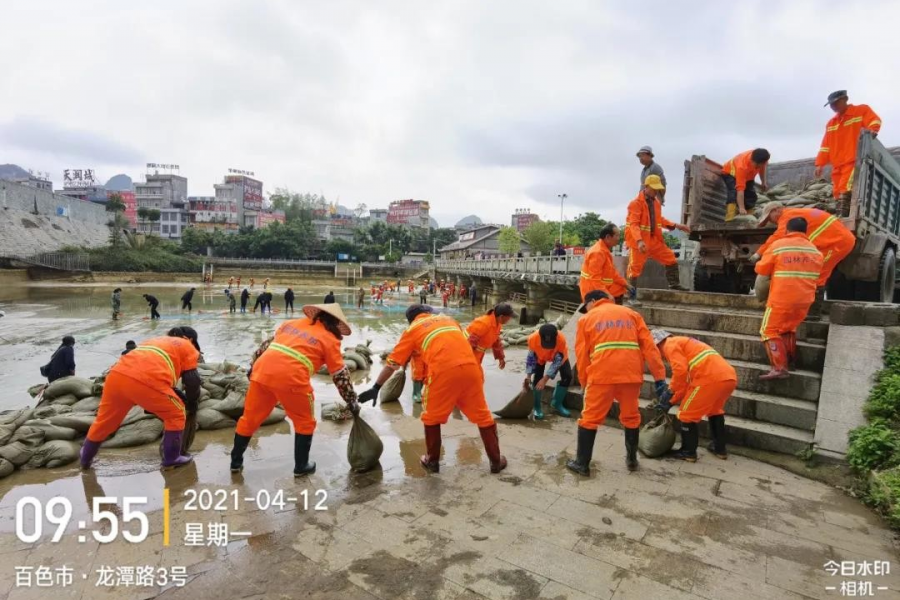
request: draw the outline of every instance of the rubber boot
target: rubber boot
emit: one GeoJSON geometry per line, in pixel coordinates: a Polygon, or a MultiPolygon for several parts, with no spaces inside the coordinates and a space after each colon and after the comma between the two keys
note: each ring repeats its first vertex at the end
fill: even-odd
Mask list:
{"type": "Polygon", "coordinates": [[[571,412],[564,406],[564,402],[568,388],[561,385],[557,385],[554,390],[551,405],[552,408],[563,417],[571,417],[571,412]]]}
{"type": "Polygon", "coordinates": [[[242,435],[235,433],[234,438],[233,447],[231,451],[231,458],[230,471],[233,473],[240,473],[243,469],[243,457],[251,439],[251,437],[242,435]]]}
{"type": "Polygon", "coordinates": [[[486,453],[490,461],[490,471],[495,474],[500,472],[506,468],[507,464],[507,460],[500,452],[499,441],[496,423],[487,427],[479,428],[486,453]]]}
{"type": "Polygon", "coordinates": [[[533,408],[534,416],[535,420],[543,420],[544,416],[542,409],[542,390],[533,389],[533,395],[534,403],[533,408]]]}
{"type": "Polygon", "coordinates": [[[771,369],[767,374],[760,375],[759,379],[764,381],[782,379],[787,379],[790,375],[788,370],[787,361],[787,354],[784,342],[780,337],[764,341],[771,364],[771,369]]]}
{"type": "Polygon", "coordinates": [[[845,218],[850,216],[851,202],[851,192],[844,192],[840,197],[838,203],[838,207],[840,216],[845,218]]]}
{"type": "Polygon", "coordinates": [[[590,466],[597,430],[593,430],[579,427],[577,435],[577,442],[576,459],[567,461],[566,466],[569,470],[584,476],[590,476],[590,466]]]}
{"type": "Polygon", "coordinates": [[[313,435],[295,434],[294,452],[295,464],[293,473],[295,478],[304,476],[315,473],[317,463],[308,461],[313,435]]]}
{"type": "Polygon", "coordinates": [[[100,447],[101,443],[92,441],[86,438],[80,452],[80,464],[83,469],[87,469],[91,467],[92,462],[100,447]]]}
{"type": "Polygon", "coordinates": [[[787,358],[788,369],[791,369],[795,367],[796,355],[796,334],[792,332],[781,334],[781,338],[784,344],[787,358]]]}
{"type": "Polygon", "coordinates": [[[639,437],[639,428],[625,428],[625,435],[626,459],[626,466],[629,471],[636,471],[639,465],[637,456],[639,437]]]}
{"type": "Polygon", "coordinates": [[[633,292],[627,295],[625,301],[625,306],[632,307],[641,307],[641,302],[637,298],[638,287],[637,284],[637,277],[627,278],[627,283],[633,288],[633,292]]]}
{"type": "Polygon", "coordinates": [[[422,381],[413,381],[413,401],[416,403],[421,403],[422,399],[422,395],[423,383],[422,381]]]}
{"type": "Polygon", "coordinates": [[[825,297],[825,288],[820,286],[816,291],[814,302],[809,309],[805,320],[810,321],[821,321],[825,297]]]}
{"type": "Polygon", "coordinates": [[[697,461],[698,431],[697,423],[682,423],[681,430],[681,435],[682,439],[680,449],[671,453],[671,457],[693,463],[697,461]]]}
{"type": "Polygon", "coordinates": [[[667,265],[665,268],[666,279],[670,290],[685,291],[685,288],[680,285],[680,279],[679,268],[677,264],[672,265],[667,265]]]}
{"type": "Polygon", "coordinates": [[[726,213],[724,219],[726,223],[732,221],[737,215],[737,207],[736,203],[730,203],[726,205],[726,213]]]}
{"type": "Polygon", "coordinates": [[[435,473],[439,472],[439,463],[441,447],[441,425],[424,425],[426,448],[426,454],[421,456],[420,462],[425,469],[431,472],[435,473]]]}
{"type": "Polygon", "coordinates": [[[183,431],[164,431],[161,445],[163,458],[162,463],[162,467],[167,470],[182,466],[191,462],[193,457],[181,455],[183,431]]]}
{"type": "Polygon", "coordinates": [[[709,452],[718,458],[723,460],[727,460],[726,438],[725,419],[724,415],[715,415],[708,418],[712,440],[708,447],[709,452]]]}

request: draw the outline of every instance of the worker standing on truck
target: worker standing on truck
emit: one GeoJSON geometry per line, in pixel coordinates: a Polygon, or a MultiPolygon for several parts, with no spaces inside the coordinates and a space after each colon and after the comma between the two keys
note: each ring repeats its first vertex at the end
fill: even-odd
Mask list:
{"type": "Polygon", "coordinates": [[[817,287],[815,301],[809,316],[813,319],[820,318],[822,303],[824,302],[825,286],[837,265],[853,251],[857,238],[836,216],[817,208],[786,208],[781,202],[768,202],[764,208],[758,226],[763,226],[770,221],[778,226],[776,230],[751,258],[751,262],[757,262],[775,241],[782,239],[787,235],[787,223],[798,217],[804,218],[807,223],[808,238],[823,256],[823,264],[820,275],[816,283],[817,287]]]}
{"type": "Polygon", "coordinates": [[[765,192],[768,188],[766,170],[770,155],[769,151],[763,148],[757,148],[737,155],[724,164],[721,173],[727,192],[727,199],[725,221],[728,222],[734,219],[737,214],[745,215],[756,206],[757,199],[755,184],[755,178],[759,174],[761,182],[760,189],[765,192]]]}
{"type": "Polygon", "coordinates": [[[652,331],[653,338],[663,358],[671,366],[672,374],[668,389],[663,393],[656,408],[666,413],[675,405],[680,405],[678,419],[681,423],[681,448],[671,456],[689,462],[697,462],[698,423],[707,415],[712,441],[708,448],[711,453],[723,460],[727,459],[725,432],[724,405],[736,388],[737,376],[733,367],[710,346],[693,338],[673,335],[665,330],[658,329],[652,331]]]}
{"type": "Polygon", "coordinates": [[[676,229],[689,233],[689,226],[674,223],[662,216],[659,194],[666,189],[658,175],[648,175],[644,183],[644,188],[628,206],[625,237],[630,252],[627,273],[628,282],[636,291],[638,279],[648,258],[652,258],[665,266],[666,278],[670,289],[681,290],[679,272],[676,257],[663,238],[662,227],[672,230],[676,229]]]}
{"type": "Polygon", "coordinates": [[[585,252],[580,277],[579,285],[582,301],[587,293],[595,289],[600,289],[607,292],[610,297],[614,298],[616,304],[621,304],[626,291],[631,292],[632,288],[625,279],[616,269],[611,251],[620,242],[620,230],[614,223],[608,223],[599,231],[600,239],[585,252]]]}
{"type": "Polygon", "coordinates": [[[755,266],[756,274],[771,277],[770,289],[760,331],[761,336],[772,367],[770,372],[760,376],[760,380],[785,379],[789,377],[788,365],[796,351],[796,330],[804,320],[816,296],[816,287],[823,265],[823,255],[807,237],[808,225],[804,217],[793,217],[786,222],[787,235],[768,245],[761,259],[755,266]]]}
{"type": "Polygon", "coordinates": [[[627,307],[615,305],[605,291],[594,290],[588,293],[580,310],[585,315],[577,322],[576,343],[576,365],[584,388],[584,408],[578,423],[576,458],[566,463],[568,469],[585,476],[590,475],[590,463],[598,426],[603,424],[614,400],[619,403],[619,421],[625,429],[626,467],[631,472],[638,468],[637,453],[641,420],[638,402],[646,363],[654,379],[657,398],[666,390],[665,370],[660,354],[641,315],[627,307]]]}
{"type": "MultiPolygon", "coordinates": [[[[652,147],[648,146],[642,146],[637,153],[639,161],[643,167],[641,173],[639,185],[639,190],[644,187],[647,176],[652,175],[657,175],[664,186],[668,185],[667,184],[663,169],[659,164],[655,162],[652,147]]],[[[660,191],[659,198],[662,205],[665,201],[665,189],[660,191]]]]}
{"type": "Polygon", "coordinates": [[[828,121],[821,145],[815,161],[815,176],[821,178],[825,165],[832,164],[833,196],[840,201],[840,215],[847,218],[850,213],[850,205],[858,142],[861,130],[866,129],[877,135],[881,127],[881,118],[866,104],[854,105],[849,104],[847,90],[838,90],[829,95],[826,104],[837,114],[828,121]]]}

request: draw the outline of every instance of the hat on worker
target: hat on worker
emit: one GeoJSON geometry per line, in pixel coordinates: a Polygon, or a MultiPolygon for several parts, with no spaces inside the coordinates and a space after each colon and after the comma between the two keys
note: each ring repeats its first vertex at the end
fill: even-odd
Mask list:
{"type": "Polygon", "coordinates": [[[672,336],[671,332],[661,329],[652,329],[651,332],[654,344],[657,345],[665,339],[672,336]]]}
{"type": "Polygon", "coordinates": [[[539,329],[539,335],[542,349],[554,349],[556,346],[558,335],[558,328],[553,324],[544,324],[539,329]]]}
{"type": "Polygon", "coordinates": [[[847,90],[838,90],[833,92],[828,96],[827,101],[824,106],[828,106],[833,103],[843,98],[849,97],[848,96],[847,90]]]}
{"type": "Polygon", "coordinates": [[[644,153],[649,154],[653,158],[654,154],[651,146],[642,146],[638,151],[636,154],[639,156],[640,154],[644,153]]]}
{"type": "Polygon", "coordinates": [[[343,312],[340,305],[335,302],[330,304],[319,304],[305,305],[302,309],[304,314],[310,319],[314,319],[316,315],[323,312],[330,315],[338,320],[338,329],[342,335],[350,335],[352,332],[346,317],[343,312]]]}
{"type": "Polygon", "coordinates": [[[658,190],[665,190],[665,186],[662,181],[659,175],[651,174],[646,177],[644,181],[644,185],[653,189],[658,190]]]}
{"type": "Polygon", "coordinates": [[[770,220],[772,212],[777,209],[783,209],[785,205],[781,202],[777,201],[772,201],[764,204],[762,211],[757,227],[762,227],[770,220]]]}
{"type": "Polygon", "coordinates": [[[587,313],[587,304],[590,302],[597,301],[603,299],[609,299],[610,297],[605,291],[597,289],[598,290],[592,290],[585,294],[582,306],[576,311],[583,314],[587,313]]]}
{"type": "Polygon", "coordinates": [[[423,314],[430,314],[434,312],[434,310],[432,306],[425,304],[415,304],[408,307],[405,313],[406,318],[409,323],[412,323],[418,315],[423,314]]]}

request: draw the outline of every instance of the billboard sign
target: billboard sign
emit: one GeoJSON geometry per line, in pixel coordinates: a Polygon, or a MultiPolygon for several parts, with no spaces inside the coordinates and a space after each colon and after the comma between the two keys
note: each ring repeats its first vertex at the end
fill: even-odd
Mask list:
{"type": "Polygon", "coordinates": [[[262,182],[248,177],[244,175],[229,175],[225,177],[225,182],[242,186],[243,192],[243,205],[246,210],[261,210],[263,205],[262,182]]]}
{"type": "Polygon", "coordinates": [[[92,187],[96,185],[95,175],[93,169],[65,169],[63,173],[64,188],[92,187]]]}
{"type": "Polygon", "coordinates": [[[390,203],[388,211],[387,220],[388,224],[409,224],[418,221],[420,217],[427,216],[429,206],[426,201],[408,200],[395,201],[390,203]]]}

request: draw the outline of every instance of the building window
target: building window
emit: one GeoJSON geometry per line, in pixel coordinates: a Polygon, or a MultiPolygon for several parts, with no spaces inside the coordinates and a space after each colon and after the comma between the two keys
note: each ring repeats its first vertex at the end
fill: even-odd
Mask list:
{"type": "Polygon", "coordinates": [[[167,234],[168,234],[169,228],[169,226],[167,225],[162,225],[161,228],[162,233],[167,234]]]}

